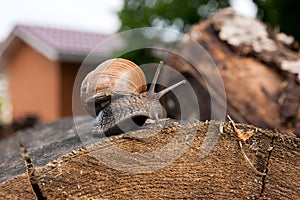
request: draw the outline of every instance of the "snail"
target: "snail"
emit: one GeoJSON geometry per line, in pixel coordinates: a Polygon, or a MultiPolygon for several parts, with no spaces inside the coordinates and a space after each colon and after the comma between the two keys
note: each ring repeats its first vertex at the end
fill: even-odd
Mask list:
{"type": "Polygon", "coordinates": [[[81,85],[81,89],[80,93],[81,101],[84,107],[91,116],[95,117],[94,128],[97,132],[109,135],[125,132],[132,129],[136,125],[140,126],[144,124],[147,118],[155,120],[161,127],[159,120],[167,115],[159,100],[163,95],[187,81],[183,80],[157,93],[154,92],[155,87],[163,62],[160,62],[152,82],[148,91],[147,91],[146,79],[144,74],[140,67],[131,61],[120,58],[106,60],[86,76],[81,85]]]}

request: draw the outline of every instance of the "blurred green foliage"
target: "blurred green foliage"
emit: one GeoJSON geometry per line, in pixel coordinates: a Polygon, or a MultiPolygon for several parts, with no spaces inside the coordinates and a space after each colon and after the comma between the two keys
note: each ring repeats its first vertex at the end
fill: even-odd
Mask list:
{"type": "Polygon", "coordinates": [[[229,1],[225,0],[124,0],[123,9],[119,13],[119,17],[121,21],[121,26],[120,31],[122,31],[134,28],[150,26],[166,28],[173,28],[178,30],[184,32],[188,31],[191,26],[199,21],[208,17],[212,14],[219,8],[225,7],[229,6],[229,1]]]}
{"type": "Polygon", "coordinates": [[[267,23],[273,27],[279,27],[281,32],[283,32],[294,36],[297,41],[300,41],[300,28],[299,24],[300,18],[300,14],[299,10],[300,6],[300,1],[292,0],[254,0],[254,1],[257,5],[259,9],[258,12],[258,18],[267,23]]]}
{"type": "MultiPolygon", "coordinates": [[[[129,30],[134,28],[147,27],[171,28],[182,32],[187,32],[191,26],[202,20],[211,16],[217,9],[229,6],[229,0],[124,0],[122,10],[118,13],[121,24],[119,31],[124,31],[129,30]]],[[[151,51],[149,48],[144,50],[140,50],[129,52],[125,55],[121,55],[124,58],[130,59],[138,64],[153,62],[157,62],[162,58],[157,58],[150,53],[151,51]]],[[[130,41],[127,43],[133,43],[137,41],[130,41]]]]}

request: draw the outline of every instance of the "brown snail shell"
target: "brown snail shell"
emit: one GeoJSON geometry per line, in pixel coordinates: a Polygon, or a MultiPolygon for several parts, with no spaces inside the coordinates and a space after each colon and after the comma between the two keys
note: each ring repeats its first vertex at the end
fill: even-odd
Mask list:
{"type": "Polygon", "coordinates": [[[81,87],[81,100],[86,110],[93,116],[97,116],[94,125],[95,131],[98,133],[103,133],[107,135],[111,135],[131,130],[136,125],[143,125],[147,118],[155,119],[159,123],[159,119],[165,116],[164,108],[162,106],[159,100],[162,96],[171,90],[186,82],[182,81],[171,86],[157,93],[153,92],[159,75],[162,64],[162,61],[159,65],[148,92],[146,89],[146,79],[142,70],[135,64],[128,60],[119,58],[108,60],[99,65],[96,69],[90,72],[83,81],[81,87]]]}
{"type": "Polygon", "coordinates": [[[140,67],[131,61],[125,59],[119,58],[114,59],[110,59],[105,61],[87,75],[83,81],[81,87],[81,101],[86,109],[90,115],[95,117],[105,106],[109,102],[113,95],[139,94],[146,91],[146,79],[144,74],[140,67]]]}

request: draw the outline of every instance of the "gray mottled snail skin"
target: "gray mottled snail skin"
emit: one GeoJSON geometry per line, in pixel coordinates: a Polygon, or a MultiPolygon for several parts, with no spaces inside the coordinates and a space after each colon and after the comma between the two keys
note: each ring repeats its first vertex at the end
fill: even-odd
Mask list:
{"type": "Polygon", "coordinates": [[[112,135],[128,131],[137,126],[143,125],[147,118],[153,119],[159,122],[160,118],[165,117],[165,111],[159,100],[163,95],[185,82],[184,80],[169,87],[157,93],[154,92],[155,85],[157,81],[161,68],[162,62],[159,65],[148,92],[146,89],[146,79],[144,74],[140,67],[128,60],[120,58],[108,60],[102,63],[94,70],[89,73],[82,82],[80,96],[83,104],[88,113],[96,118],[94,125],[95,132],[102,133],[108,135],[112,135]]]}

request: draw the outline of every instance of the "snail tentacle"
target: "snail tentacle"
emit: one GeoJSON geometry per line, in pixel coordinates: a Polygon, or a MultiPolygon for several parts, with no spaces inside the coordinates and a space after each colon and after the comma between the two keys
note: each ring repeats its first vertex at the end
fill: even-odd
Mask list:
{"type": "Polygon", "coordinates": [[[160,61],[160,62],[157,69],[155,74],[154,76],[148,92],[148,96],[151,98],[153,98],[155,94],[155,86],[157,82],[159,76],[163,63],[163,61],[160,61]]]}
{"type": "Polygon", "coordinates": [[[157,93],[157,95],[159,99],[164,95],[170,91],[181,85],[186,83],[186,81],[184,80],[181,81],[173,85],[168,87],[161,91],[157,93]]]}

